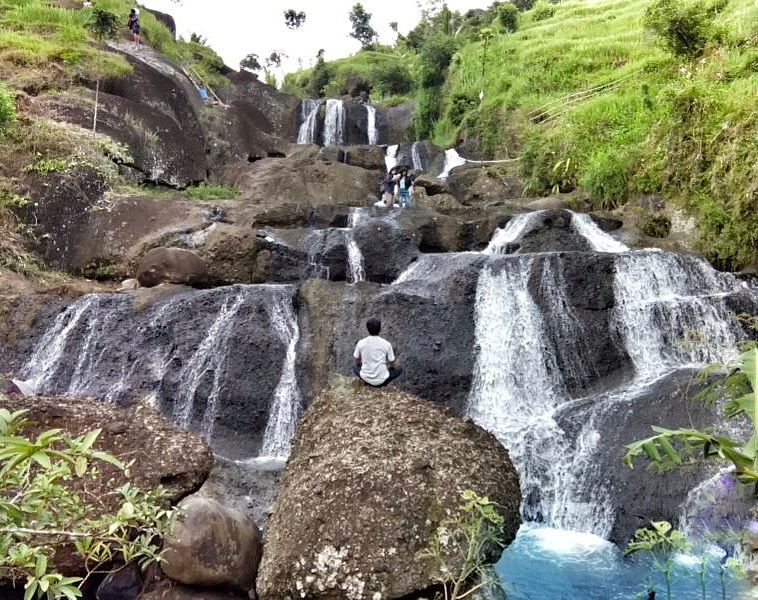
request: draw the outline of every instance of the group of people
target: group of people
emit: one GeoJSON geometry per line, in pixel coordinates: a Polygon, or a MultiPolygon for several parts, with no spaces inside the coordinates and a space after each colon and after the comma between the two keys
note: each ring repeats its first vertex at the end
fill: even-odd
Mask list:
{"type": "Polygon", "coordinates": [[[378,203],[389,208],[393,208],[396,204],[401,208],[409,208],[412,206],[413,188],[415,177],[410,172],[409,167],[400,166],[390,168],[385,178],[383,186],[383,198],[378,203]]]}

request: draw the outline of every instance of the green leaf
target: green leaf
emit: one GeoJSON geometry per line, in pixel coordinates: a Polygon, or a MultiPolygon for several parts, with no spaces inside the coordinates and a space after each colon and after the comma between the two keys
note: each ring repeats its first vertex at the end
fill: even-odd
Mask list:
{"type": "Polygon", "coordinates": [[[83,477],[86,472],[88,464],[87,458],[84,456],[80,456],[76,459],[75,466],[75,472],[78,477],[83,477]]]}
{"type": "MultiPolygon", "coordinates": [[[[39,579],[43,577],[47,570],[47,557],[44,555],[39,555],[37,558],[35,568],[35,576],[39,579]]],[[[47,590],[45,588],[43,591],[47,590]]]]}
{"type": "Polygon", "coordinates": [[[41,450],[40,450],[31,455],[31,459],[38,463],[42,467],[45,469],[51,469],[51,462],[49,457],[47,453],[41,450]]]}
{"type": "Polygon", "coordinates": [[[37,582],[34,578],[30,578],[27,582],[25,589],[24,600],[33,600],[36,594],[37,590],[37,582]]]}
{"type": "Polygon", "coordinates": [[[99,428],[91,431],[86,434],[82,441],[80,445],[80,449],[84,451],[89,450],[97,439],[102,431],[103,430],[99,428]]]}

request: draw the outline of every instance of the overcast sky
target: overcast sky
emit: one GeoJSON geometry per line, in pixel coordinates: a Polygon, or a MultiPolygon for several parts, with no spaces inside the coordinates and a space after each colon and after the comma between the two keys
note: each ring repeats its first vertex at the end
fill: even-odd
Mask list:
{"type": "MultiPolygon", "coordinates": [[[[360,44],[349,36],[350,26],[348,15],[356,0],[183,0],[178,4],[171,0],[144,0],[145,6],[173,14],[177,24],[178,34],[188,38],[191,32],[202,34],[230,67],[238,68],[240,59],[250,53],[257,53],[262,59],[275,50],[287,54],[285,69],[291,71],[311,65],[318,50],[324,48],[326,60],[347,56],[358,50],[360,44]],[[291,31],[284,24],[283,12],[290,8],[305,11],[307,20],[301,30],[291,31]]],[[[400,33],[406,33],[416,25],[420,18],[420,9],[415,0],[363,0],[362,4],[372,16],[372,25],[379,33],[381,43],[394,43],[394,35],[389,26],[389,22],[398,21],[400,33]]],[[[482,8],[491,4],[492,0],[447,0],[450,9],[463,11],[473,8],[482,8]]]]}

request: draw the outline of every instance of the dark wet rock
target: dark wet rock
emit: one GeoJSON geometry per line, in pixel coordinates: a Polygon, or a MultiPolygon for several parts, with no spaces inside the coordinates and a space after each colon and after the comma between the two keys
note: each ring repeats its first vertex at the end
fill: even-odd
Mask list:
{"type": "Polygon", "coordinates": [[[570,212],[562,210],[547,210],[540,214],[538,224],[525,234],[518,244],[518,252],[521,254],[539,252],[568,251],[592,251],[591,245],[573,226],[573,218],[570,212]]]}
{"type": "Polygon", "coordinates": [[[664,473],[652,473],[645,468],[645,459],[639,459],[632,470],[621,461],[625,445],[652,435],[651,425],[657,425],[668,428],[691,427],[708,427],[719,420],[716,408],[693,397],[703,385],[693,382],[695,371],[683,370],[665,376],[640,393],[623,395],[602,403],[602,410],[595,410],[587,403],[568,410],[558,416],[558,422],[565,430],[577,432],[592,419],[592,428],[603,433],[602,441],[588,460],[589,478],[578,501],[592,503],[609,492],[614,511],[610,539],[622,545],[627,543],[637,528],[644,527],[651,521],[676,521],[681,513],[681,506],[690,491],[711,472],[708,464],[701,461],[664,473]]]}
{"type": "Polygon", "coordinates": [[[157,20],[161,23],[176,37],[176,26],[174,17],[171,15],[154,9],[144,8],[144,10],[156,17],[157,20]]]}
{"type": "Polygon", "coordinates": [[[413,120],[415,109],[415,102],[411,101],[407,101],[399,105],[384,109],[377,110],[377,124],[380,134],[380,143],[387,144],[397,144],[408,141],[413,139],[413,120]]]}
{"type": "Polygon", "coordinates": [[[194,251],[178,248],[155,248],[147,253],[141,260],[137,269],[136,278],[143,287],[151,287],[164,283],[169,283],[197,287],[206,285],[209,279],[207,265],[194,251]]]}
{"type": "Polygon", "coordinates": [[[261,534],[254,522],[242,512],[225,506],[213,499],[199,495],[193,495],[183,500],[179,505],[180,511],[172,521],[170,534],[164,539],[164,552],[161,567],[166,576],[183,584],[193,586],[230,588],[245,592],[253,587],[261,555],[261,534]]]}
{"type": "Polygon", "coordinates": [[[433,583],[429,564],[416,555],[426,547],[440,519],[460,504],[460,490],[471,489],[497,503],[506,525],[502,540],[506,546],[514,538],[519,524],[520,487],[517,474],[510,462],[507,452],[490,433],[468,421],[463,421],[426,402],[392,388],[377,390],[348,384],[342,380],[320,396],[306,412],[300,424],[269,525],[256,591],[263,600],[274,600],[295,597],[303,593],[312,598],[372,598],[376,592],[387,598],[399,598],[426,591],[433,583]]]}
{"type": "Polygon", "coordinates": [[[414,170],[418,173],[423,173],[430,177],[435,178],[443,171],[444,163],[444,150],[427,141],[421,142],[401,143],[398,148],[396,156],[397,164],[404,167],[414,170]]]}
{"type": "Polygon", "coordinates": [[[156,589],[139,596],[139,600],[249,600],[249,595],[236,592],[230,591],[196,588],[164,582],[156,589]]]}
{"type": "Polygon", "coordinates": [[[385,168],[384,153],[380,147],[376,146],[349,146],[344,148],[344,162],[350,165],[373,171],[383,171],[385,168]]]}
{"type": "Polygon", "coordinates": [[[346,145],[360,145],[368,143],[368,112],[365,104],[357,98],[344,100],[345,120],[345,139],[344,141],[346,145]]]}
{"type": "Polygon", "coordinates": [[[446,182],[426,173],[417,176],[414,182],[414,186],[422,188],[426,191],[427,196],[434,196],[440,194],[449,194],[449,188],[446,182]]]}
{"type": "Polygon", "coordinates": [[[391,221],[383,219],[372,219],[356,227],[354,231],[354,238],[363,255],[364,265],[368,280],[380,283],[391,283],[418,256],[418,236],[414,233],[404,230],[391,221]]]}
{"type": "Polygon", "coordinates": [[[96,594],[96,600],[136,600],[143,589],[144,583],[142,575],[139,568],[135,563],[131,563],[115,570],[109,573],[98,586],[96,594]]]}

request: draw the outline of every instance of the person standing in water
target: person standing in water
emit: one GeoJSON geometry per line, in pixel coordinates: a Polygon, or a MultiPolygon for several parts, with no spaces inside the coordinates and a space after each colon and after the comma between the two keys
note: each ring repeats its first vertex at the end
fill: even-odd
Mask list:
{"type": "Polygon", "coordinates": [[[386,340],[379,336],[381,329],[381,323],[377,318],[372,318],[367,321],[366,325],[369,335],[358,342],[354,352],[355,365],[353,369],[354,374],[360,378],[366,384],[375,387],[383,387],[401,375],[403,371],[401,367],[395,365],[396,359],[392,345],[386,340]]]}
{"type": "Polygon", "coordinates": [[[129,29],[132,33],[133,39],[135,45],[135,49],[139,50],[141,42],[141,27],[139,21],[139,9],[133,7],[130,12],[127,25],[129,29]]]}

